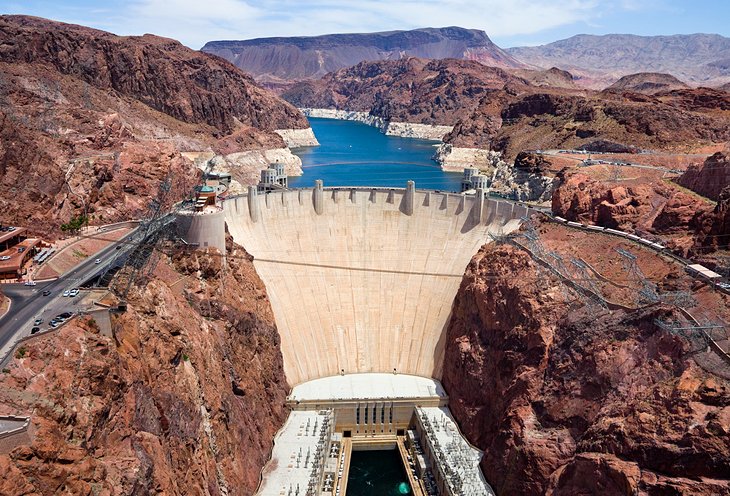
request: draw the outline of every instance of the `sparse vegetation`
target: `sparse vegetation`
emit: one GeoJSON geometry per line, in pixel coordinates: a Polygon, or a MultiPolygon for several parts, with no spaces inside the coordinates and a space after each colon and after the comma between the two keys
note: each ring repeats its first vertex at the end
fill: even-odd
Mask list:
{"type": "Polygon", "coordinates": [[[81,258],[87,258],[89,255],[83,251],[78,249],[74,249],[73,252],[74,257],[81,258]]]}
{"type": "Polygon", "coordinates": [[[189,356],[187,354],[183,354],[182,356],[183,360],[184,361],[188,362],[189,360],[189,356]]]}
{"type": "Polygon", "coordinates": [[[26,349],[23,345],[16,350],[16,355],[15,355],[17,359],[21,359],[24,358],[27,352],[27,347],[26,349]]]}
{"type": "Polygon", "coordinates": [[[2,372],[7,374],[10,373],[10,369],[6,368],[4,368],[3,367],[2,372]]]}
{"type": "Polygon", "coordinates": [[[75,233],[79,231],[83,226],[88,225],[88,217],[84,215],[77,216],[72,216],[68,223],[61,224],[60,229],[64,232],[75,233]]]}

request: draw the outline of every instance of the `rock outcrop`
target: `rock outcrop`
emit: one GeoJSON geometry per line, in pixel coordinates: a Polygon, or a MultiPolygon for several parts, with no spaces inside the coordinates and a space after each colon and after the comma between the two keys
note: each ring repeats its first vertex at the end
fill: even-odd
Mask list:
{"type": "Polygon", "coordinates": [[[726,97],[710,97],[723,92],[701,88],[689,90],[676,90],[651,96],[634,93],[618,93],[606,92],[581,95],[574,92],[558,91],[527,92],[507,100],[501,111],[501,126],[490,136],[485,136],[476,123],[494,121],[493,117],[483,112],[474,112],[455,126],[455,131],[445,138],[445,142],[459,142],[461,146],[489,141],[508,158],[515,157],[521,150],[544,149],[575,149],[597,141],[611,142],[626,148],[687,152],[701,145],[723,143],[730,139],[730,120],[724,110],[728,102],[726,97]]]}
{"type": "Polygon", "coordinates": [[[513,166],[501,160],[497,165],[492,175],[491,190],[504,197],[519,201],[546,203],[552,202],[553,185],[556,181],[555,173],[552,169],[552,163],[542,155],[522,151],[516,158],[513,166]]]}
{"type": "Polygon", "coordinates": [[[479,252],[468,267],[448,325],[443,383],[450,397],[450,407],[466,436],[485,453],[480,467],[497,494],[523,495],[640,494],[676,494],[713,495],[730,493],[730,416],[730,383],[706,373],[686,357],[687,345],[677,336],[659,329],[652,320],[670,310],[656,306],[638,310],[593,313],[571,307],[558,282],[539,270],[526,252],[506,245],[488,245],[479,252]]]}
{"type": "Polygon", "coordinates": [[[438,146],[434,155],[433,159],[441,165],[442,170],[453,172],[462,172],[465,167],[476,167],[487,171],[491,173],[501,160],[501,154],[490,150],[479,148],[456,147],[451,144],[444,143],[438,146]]]}
{"type": "Polygon", "coordinates": [[[717,217],[711,204],[664,183],[644,179],[613,184],[599,181],[582,173],[570,173],[565,171],[558,175],[559,180],[552,198],[552,210],[554,214],[571,220],[640,234],[659,235],[677,252],[686,255],[703,244],[717,217]]]}
{"type": "Polygon", "coordinates": [[[730,153],[726,152],[718,152],[709,157],[701,164],[695,164],[690,166],[681,176],[676,179],[676,183],[714,201],[718,200],[723,189],[730,185],[730,153]]]}
{"type": "Polygon", "coordinates": [[[0,456],[0,494],[172,494],[251,495],[257,486],[261,469],[269,456],[273,437],[287,416],[284,402],[288,387],[284,378],[279,339],[264,287],[245,251],[232,245],[225,271],[217,254],[189,253],[163,256],[152,280],[130,292],[127,312],[113,318],[114,337],[103,335],[94,319],[79,317],[54,334],[24,343],[24,357],[14,359],[0,377],[0,409],[5,412],[32,414],[33,441],[0,456]]]}
{"type": "MultiPolygon", "coordinates": [[[[716,206],[713,211],[709,229],[705,230],[699,238],[698,245],[711,251],[716,250],[726,250],[730,249],[730,186],[726,186],[718,197],[716,206]]],[[[701,252],[704,250],[698,249],[697,251],[701,252]]]]}
{"type": "Polygon", "coordinates": [[[662,92],[680,89],[689,89],[689,86],[670,74],[660,73],[648,73],[638,73],[625,76],[606,88],[605,91],[619,92],[628,91],[651,95],[662,92]]]}
{"type": "Polygon", "coordinates": [[[170,180],[181,185],[172,194],[188,194],[190,185],[198,180],[198,169],[181,152],[214,151],[225,154],[256,150],[263,156],[266,150],[286,148],[282,134],[293,140],[312,136],[305,117],[293,107],[257,85],[251,79],[226,61],[191,50],[175,41],[154,36],[122,37],[92,29],[24,16],[1,16],[0,79],[0,185],[8,194],[0,196],[5,222],[31,227],[48,239],[60,234],[58,225],[85,213],[94,225],[143,216],[163,181],[170,180]]]}
{"type": "Polygon", "coordinates": [[[337,34],[309,37],[281,37],[234,41],[210,41],[201,49],[205,52],[212,53],[227,59],[265,84],[274,87],[285,87],[293,81],[319,78],[330,72],[355,65],[363,61],[396,60],[409,56],[432,59],[458,58],[478,61],[490,66],[511,67],[523,66],[494,44],[483,31],[452,27],[370,33],[337,34]]]}
{"type": "Polygon", "coordinates": [[[280,135],[285,142],[288,148],[308,147],[313,146],[318,146],[319,144],[311,128],[304,129],[279,129],[274,131],[280,135]]]}
{"type": "Polygon", "coordinates": [[[527,87],[529,83],[499,68],[482,66],[479,62],[451,59],[432,61],[414,58],[405,58],[393,61],[365,62],[328,74],[318,81],[306,81],[293,86],[281,95],[299,108],[316,108],[364,112],[389,122],[404,122],[420,124],[453,126],[457,120],[473,111],[485,95],[502,92],[506,84],[518,88],[527,87]]]}
{"type": "Polygon", "coordinates": [[[7,41],[0,50],[0,62],[10,64],[43,64],[96,88],[119,93],[184,122],[209,125],[223,132],[229,132],[236,127],[236,121],[249,126],[268,130],[309,127],[306,121],[296,109],[282,102],[272,94],[258,87],[251,78],[224,60],[186,48],[177,41],[150,35],[138,37],[123,37],[85,27],[23,16],[1,16],[0,21],[0,37],[7,41]]]}

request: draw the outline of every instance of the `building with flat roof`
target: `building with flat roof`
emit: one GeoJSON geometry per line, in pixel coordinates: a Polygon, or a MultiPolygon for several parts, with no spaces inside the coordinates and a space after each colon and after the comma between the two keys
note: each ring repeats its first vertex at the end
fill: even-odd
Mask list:
{"type": "Polygon", "coordinates": [[[37,251],[37,246],[41,240],[36,238],[28,238],[13,246],[1,252],[0,253],[0,279],[16,279],[22,276],[23,272],[23,267],[28,259],[32,258],[37,251]]]}
{"type": "Polygon", "coordinates": [[[23,227],[3,226],[0,232],[0,251],[3,251],[17,244],[21,241],[26,238],[27,233],[27,229],[23,227]]]}
{"type": "Polygon", "coordinates": [[[460,432],[447,406],[449,398],[438,380],[412,375],[388,373],[359,373],[324,377],[296,385],[287,399],[291,412],[287,421],[275,438],[272,457],[262,472],[261,484],[257,492],[259,496],[301,495],[332,496],[346,491],[351,451],[399,449],[405,469],[415,457],[419,478],[411,478],[411,485],[418,485],[411,494],[425,495],[438,494],[446,496],[495,496],[478,466],[483,453],[469,444],[460,432]]]}

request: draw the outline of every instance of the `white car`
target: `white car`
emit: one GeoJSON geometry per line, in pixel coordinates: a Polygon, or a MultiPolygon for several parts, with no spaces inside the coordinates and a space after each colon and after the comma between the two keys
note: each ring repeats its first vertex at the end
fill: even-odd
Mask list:
{"type": "Polygon", "coordinates": [[[62,294],[63,297],[68,297],[70,295],[70,291],[69,290],[65,290],[62,294]]]}
{"type": "Polygon", "coordinates": [[[36,282],[31,280],[32,281],[27,281],[23,284],[26,286],[35,286],[36,284],[36,282]]]}
{"type": "Polygon", "coordinates": [[[97,258],[97,260],[96,258],[94,262],[95,264],[99,264],[101,263],[101,259],[97,258]]]}
{"type": "Polygon", "coordinates": [[[3,261],[8,260],[12,257],[8,256],[0,256],[0,261],[3,261]]]}
{"type": "Polygon", "coordinates": [[[78,295],[79,293],[79,289],[73,288],[75,289],[70,290],[69,295],[70,297],[74,297],[78,295]]]}

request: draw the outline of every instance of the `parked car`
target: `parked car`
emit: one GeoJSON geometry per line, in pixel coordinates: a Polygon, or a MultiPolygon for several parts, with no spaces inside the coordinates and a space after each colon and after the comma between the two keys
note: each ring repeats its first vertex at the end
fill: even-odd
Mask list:
{"type": "Polygon", "coordinates": [[[55,328],[59,326],[60,324],[60,322],[59,322],[54,319],[54,320],[51,321],[50,320],[49,325],[51,328],[55,328]]]}
{"type": "Polygon", "coordinates": [[[43,319],[41,318],[37,318],[34,322],[33,326],[38,326],[42,324],[43,323],[43,319]]]}
{"type": "Polygon", "coordinates": [[[33,327],[31,330],[31,334],[35,334],[40,331],[40,327],[33,327]]]}
{"type": "Polygon", "coordinates": [[[65,290],[62,294],[63,297],[68,297],[70,294],[70,290],[65,290]]]}
{"type": "Polygon", "coordinates": [[[58,316],[65,320],[70,318],[74,315],[70,312],[65,312],[61,314],[58,316]]]}
{"type": "Polygon", "coordinates": [[[35,286],[36,284],[36,282],[34,281],[27,281],[23,284],[26,286],[35,286]]]}
{"type": "Polygon", "coordinates": [[[78,295],[79,293],[79,289],[75,288],[71,290],[70,291],[69,296],[72,297],[74,297],[78,295]]]}
{"type": "Polygon", "coordinates": [[[44,290],[42,293],[43,296],[49,296],[51,293],[51,291],[49,290],[44,290]]]}
{"type": "Polygon", "coordinates": [[[0,261],[3,261],[8,260],[12,257],[8,256],[0,256],[0,261]]]}

